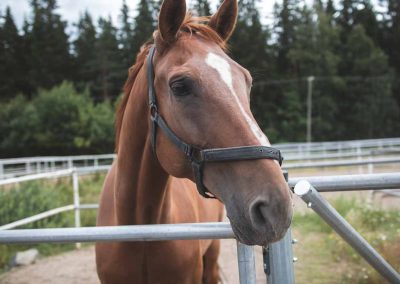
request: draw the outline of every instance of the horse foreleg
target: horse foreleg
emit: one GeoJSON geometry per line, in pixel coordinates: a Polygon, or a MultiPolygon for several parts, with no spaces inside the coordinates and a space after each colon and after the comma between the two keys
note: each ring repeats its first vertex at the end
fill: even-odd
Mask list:
{"type": "Polygon", "coordinates": [[[220,279],[218,262],[218,258],[220,249],[220,241],[218,240],[213,240],[210,246],[207,250],[203,257],[203,274],[202,283],[205,284],[215,284],[219,283],[220,279]]]}

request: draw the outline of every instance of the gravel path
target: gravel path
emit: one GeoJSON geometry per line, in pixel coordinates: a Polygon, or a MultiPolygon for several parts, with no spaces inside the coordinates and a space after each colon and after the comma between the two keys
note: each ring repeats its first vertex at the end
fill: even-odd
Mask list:
{"type": "MultiPolygon", "coordinates": [[[[34,264],[28,266],[15,268],[8,272],[0,276],[0,283],[3,284],[84,284],[99,284],[96,272],[94,246],[68,252],[60,255],[40,259],[34,264]]],[[[238,283],[238,273],[236,251],[236,242],[233,240],[222,240],[221,256],[219,260],[222,272],[221,273],[223,283],[238,283]]],[[[257,283],[266,283],[265,276],[262,267],[262,261],[261,248],[256,248],[257,262],[257,283]]]]}

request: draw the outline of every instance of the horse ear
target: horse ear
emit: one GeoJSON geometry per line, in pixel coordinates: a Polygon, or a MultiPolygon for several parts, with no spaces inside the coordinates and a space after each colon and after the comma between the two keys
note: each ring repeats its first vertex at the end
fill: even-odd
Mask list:
{"type": "Polygon", "coordinates": [[[164,0],[159,14],[158,26],[162,40],[169,43],[173,42],[176,38],[177,33],[179,29],[182,24],[186,14],[186,0],[164,0]]]}
{"type": "Polygon", "coordinates": [[[220,36],[224,41],[228,40],[233,32],[236,23],[238,12],[238,5],[237,0],[224,0],[224,1],[218,10],[211,18],[209,22],[209,26],[213,28],[220,36]]]}

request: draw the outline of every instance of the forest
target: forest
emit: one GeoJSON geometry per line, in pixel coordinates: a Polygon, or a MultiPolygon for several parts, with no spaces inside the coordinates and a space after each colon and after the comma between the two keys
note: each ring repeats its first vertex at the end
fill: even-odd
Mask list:
{"type": "MultiPolygon", "coordinates": [[[[251,106],[257,120],[272,143],[306,141],[307,94],[312,87],[312,141],[344,140],[389,137],[399,136],[400,129],[400,2],[396,0],[315,0],[311,6],[304,0],[282,0],[275,3],[272,14],[267,18],[259,12],[264,2],[257,0],[239,0],[239,16],[236,29],[229,42],[229,55],[250,71],[254,79],[251,95],[251,106]]],[[[11,8],[0,10],[0,157],[47,155],[64,155],[113,152],[114,146],[114,115],[129,68],[134,64],[136,55],[142,44],[148,41],[156,27],[160,0],[141,0],[133,10],[123,1],[118,22],[113,23],[110,17],[94,19],[88,11],[83,11],[77,23],[69,23],[57,12],[58,4],[56,0],[29,0],[31,9],[21,28],[17,28],[11,8]]],[[[211,15],[214,11],[207,0],[193,0],[189,6],[194,15],[211,15]]]]}

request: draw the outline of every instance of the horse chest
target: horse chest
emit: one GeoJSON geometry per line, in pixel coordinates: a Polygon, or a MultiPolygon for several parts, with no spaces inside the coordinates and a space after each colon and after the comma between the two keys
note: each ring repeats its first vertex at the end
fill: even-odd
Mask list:
{"type": "Polygon", "coordinates": [[[112,278],[114,283],[167,283],[184,283],[201,283],[203,268],[202,251],[200,241],[176,241],[160,242],[132,243],[120,244],[116,251],[123,252],[123,257],[120,253],[115,261],[111,261],[112,265],[107,267],[105,273],[113,274],[112,278]],[[117,277],[123,277],[120,282],[115,282],[117,277]],[[123,267],[123,271],[119,270],[123,267]]]}

